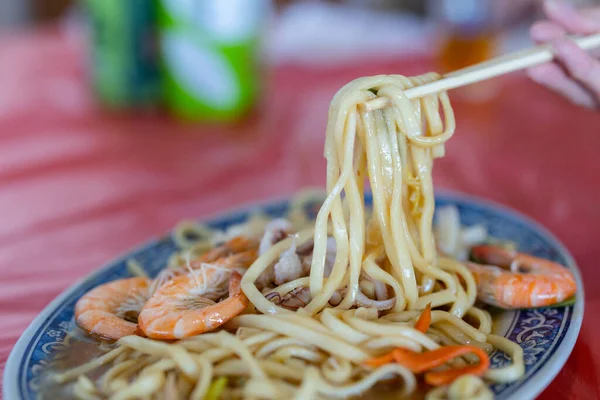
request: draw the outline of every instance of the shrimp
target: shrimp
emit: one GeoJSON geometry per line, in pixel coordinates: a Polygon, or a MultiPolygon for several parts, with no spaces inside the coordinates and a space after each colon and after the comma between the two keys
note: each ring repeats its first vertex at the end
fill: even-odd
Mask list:
{"type": "Polygon", "coordinates": [[[217,266],[221,266],[232,269],[246,269],[256,260],[258,255],[256,249],[249,249],[251,250],[243,251],[238,253],[232,254],[228,256],[219,258],[213,261],[208,262],[203,260],[202,258],[191,261],[191,268],[196,269],[200,268],[204,265],[208,264],[217,266]]]}
{"type": "Polygon", "coordinates": [[[480,262],[494,265],[486,265],[466,263],[473,275],[477,284],[478,298],[482,302],[506,309],[538,307],[548,306],[563,301],[573,295],[577,289],[573,274],[566,268],[552,261],[517,252],[504,249],[499,247],[482,245],[474,247],[472,251],[473,258],[480,262]]]}
{"type": "Polygon", "coordinates": [[[288,249],[281,253],[279,259],[273,268],[274,278],[275,285],[281,285],[304,276],[308,275],[309,270],[303,270],[303,266],[299,256],[296,252],[296,244],[295,240],[288,249]]]}
{"type": "Polygon", "coordinates": [[[211,263],[223,258],[225,258],[234,254],[243,253],[256,254],[258,247],[258,241],[241,236],[237,236],[223,244],[210,250],[201,256],[198,260],[200,262],[211,263]]]}
{"type": "Polygon", "coordinates": [[[192,254],[189,252],[177,255],[174,262],[167,268],[161,271],[155,279],[150,291],[150,296],[161,286],[172,278],[191,272],[191,270],[200,270],[207,267],[216,268],[220,267],[234,269],[245,270],[255,261],[258,256],[257,252],[258,242],[241,236],[236,237],[221,245],[212,249],[198,257],[191,259],[192,254]]]}
{"type": "Polygon", "coordinates": [[[139,313],[149,297],[149,288],[151,280],[144,277],[133,277],[110,282],[97,287],[87,293],[77,301],[75,308],[75,318],[78,326],[89,333],[94,334],[106,339],[117,340],[125,336],[136,334],[137,325],[136,320],[139,313]]]}
{"type": "Polygon", "coordinates": [[[267,251],[275,244],[284,239],[293,232],[293,228],[292,223],[285,219],[279,218],[271,221],[266,225],[264,234],[260,241],[259,250],[259,254],[262,255],[267,251]]]}
{"type": "Polygon", "coordinates": [[[295,311],[300,308],[304,307],[309,303],[311,299],[310,292],[309,288],[305,287],[298,287],[293,290],[283,295],[282,295],[277,292],[271,292],[266,294],[265,297],[272,302],[280,306],[289,310],[295,311]]]}
{"type": "Polygon", "coordinates": [[[209,298],[196,294],[199,286],[204,279],[209,279],[215,274],[222,273],[222,270],[208,270],[204,275],[194,272],[173,278],[162,286],[156,292],[146,303],[139,315],[138,323],[141,330],[148,338],[169,340],[185,338],[213,330],[222,325],[242,312],[249,305],[249,300],[241,290],[241,274],[232,271],[229,280],[229,297],[217,303],[209,298]]]}

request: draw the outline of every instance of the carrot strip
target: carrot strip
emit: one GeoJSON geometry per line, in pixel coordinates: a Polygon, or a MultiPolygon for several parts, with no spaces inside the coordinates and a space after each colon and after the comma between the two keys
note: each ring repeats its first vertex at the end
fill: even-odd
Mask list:
{"type": "Polygon", "coordinates": [[[417,330],[423,333],[426,333],[431,323],[431,304],[430,302],[420,316],[414,327],[417,330]]]}
{"type": "Polygon", "coordinates": [[[474,346],[462,345],[455,345],[453,346],[445,346],[435,350],[419,353],[409,350],[399,348],[393,351],[394,360],[400,364],[408,368],[415,373],[421,373],[443,365],[452,359],[471,352],[480,355],[480,348],[474,346]]]}
{"type": "Polygon", "coordinates": [[[457,378],[463,375],[468,374],[480,376],[489,368],[490,362],[488,355],[484,350],[476,346],[464,345],[456,345],[452,346],[445,346],[438,349],[421,353],[406,349],[398,348],[383,356],[365,361],[364,364],[373,367],[379,367],[394,361],[406,367],[416,374],[422,373],[443,365],[455,358],[471,352],[479,357],[479,364],[466,366],[466,367],[434,372],[427,372],[425,375],[425,382],[434,386],[449,384],[457,378]]]}
{"type": "Polygon", "coordinates": [[[362,363],[364,364],[373,367],[379,367],[394,361],[393,351],[381,357],[380,357],[367,360],[362,363]]]}
{"type": "Polygon", "coordinates": [[[465,367],[435,372],[429,372],[425,374],[425,382],[431,385],[436,386],[449,384],[462,375],[469,374],[477,376],[481,376],[489,368],[490,362],[488,354],[480,348],[474,347],[471,351],[479,357],[479,363],[475,365],[470,365],[465,367]]]}

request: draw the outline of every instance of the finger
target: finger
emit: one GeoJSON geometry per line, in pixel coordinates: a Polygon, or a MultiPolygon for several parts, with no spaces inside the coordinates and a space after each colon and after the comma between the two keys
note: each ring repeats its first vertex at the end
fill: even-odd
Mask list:
{"type": "Polygon", "coordinates": [[[559,38],[552,42],[556,58],[563,63],[565,67],[571,75],[581,83],[594,92],[597,97],[600,93],[600,62],[593,58],[571,40],[564,38],[559,38]]]}
{"type": "Polygon", "coordinates": [[[550,63],[531,68],[527,72],[531,79],[570,99],[574,103],[587,107],[592,108],[596,107],[596,100],[591,94],[566,75],[563,69],[558,64],[550,63]]]}
{"type": "MultiPolygon", "coordinates": [[[[534,23],[530,29],[530,34],[534,42],[541,44],[552,41],[558,38],[566,35],[566,30],[562,27],[553,22],[547,21],[540,21],[535,23],[534,23]]],[[[592,49],[587,52],[595,58],[600,58],[600,49],[592,49]]]]}
{"type": "Polygon", "coordinates": [[[534,23],[530,29],[530,34],[533,40],[539,43],[551,41],[566,35],[565,29],[561,26],[549,21],[542,21],[534,23]]]}
{"type": "Polygon", "coordinates": [[[572,33],[583,34],[590,34],[600,31],[600,18],[598,18],[597,12],[585,12],[581,10],[578,10],[570,4],[560,0],[547,0],[544,4],[544,9],[545,13],[549,19],[563,27],[568,31],[572,33]]]}

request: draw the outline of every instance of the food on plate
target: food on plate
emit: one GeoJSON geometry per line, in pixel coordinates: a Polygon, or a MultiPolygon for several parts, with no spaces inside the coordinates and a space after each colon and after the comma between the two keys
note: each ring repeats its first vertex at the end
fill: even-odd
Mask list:
{"type": "Polygon", "coordinates": [[[492,316],[480,302],[508,308],[550,305],[572,296],[576,289],[571,272],[563,266],[501,247],[483,246],[494,241],[483,226],[462,227],[457,209],[441,209],[434,228],[435,204],[432,175],[434,159],[445,155],[444,145],[455,132],[454,114],[446,92],[411,101],[403,92],[408,88],[438,79],[439,75],[432,73],[410,78],[396,75],[361,78],[347,84],[335,95],[330,108],[325,144],[327,167],[326,196],[313,222],[305,218],[307,199],[294,201],[287,218],[271,219],[260,214],[223,232],[191,224],[182,225],[172,236],[182,246],[157,277],[124,279],[95,289],[80,299],[76,309],[106,312],[123,321],[102,329],[78,317],[76,323],[90,334],[116,340],[103,355],[73,369],[57,373],[54,379],[60,382],[74,381],[73,393],[77,398],[304,399],[367,397],[371,391],[385,386],[395,397],[410,396],[425,387],[427,398],[491,398],[488,383],[514,381],[524,375],[523,351],[517,344],[492,333],[492,316]],[[490,369],[489,354],[495,349],[505,352],[512,362],[505,367],[490,369]],[[391,105],[379,110],[367,110],[365,102],[384,97],[391,105]],[[91,294],[108,296],[117,287],[111,302],[88,303],[91,294]],[[483,266],[466,260],[470,251],[479,260],[496,266],[483,266]],[[372,193],[372,208],[366,204],[364,194],[369,186],[372,193]],[[126,288],[143,288],[147,291],[137,296],[126,288]],[[131,298],[143,300],[128,308],[131,298]]]}

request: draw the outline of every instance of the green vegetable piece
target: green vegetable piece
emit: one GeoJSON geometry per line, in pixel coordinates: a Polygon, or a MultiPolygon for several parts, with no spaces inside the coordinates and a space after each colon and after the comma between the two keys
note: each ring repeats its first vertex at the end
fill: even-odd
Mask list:
{"type": "Polygon", "coordinates": [[[575,304],[576,300],[575,294],[567,299],[561,302],[557,303],[556,304],[544,307],[539,307],[542,308],[554,308],[571,306],[575,304]]]}
{"type": "Polygon", "coordinates": [[[226,377],[220,377],[212,382],[206,395],[203,400],[219,400],[219,399],[227,384],[228,380],[226,377]]]}

